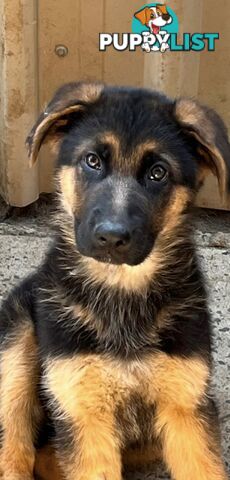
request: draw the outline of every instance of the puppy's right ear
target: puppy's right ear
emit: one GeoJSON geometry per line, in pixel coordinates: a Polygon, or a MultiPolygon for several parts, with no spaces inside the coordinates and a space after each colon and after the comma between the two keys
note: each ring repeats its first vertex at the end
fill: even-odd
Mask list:
{"type": "Polygon", "coordinates": [[[30,162],[31,166],[35,163],[42,144],[46,141],[58,141],[63,135],[65,129],[71,121],[71,115],[79,111],[84,111],[89,105],[97,102],[103,89],[103,84],[95,83],[70,83],[63,86],[57,91],[45,110],[41,114],[31,131],[26,140],[30,162]]]}
{"type": "Polygon", "coordinates": [[[227,129],[223,121],[215,111],[189,98],[181,98],[175,101],[174,109],[174,113],[181,129],[190,142],[192,137],[196,147],[196,155],[198,166],[204,170],[205,174],[209,171],[213,173],[218,179],[220,193],[223,200],[229,197],[230,193],[230,146],[227,129]]]}
{"type": "Polygon", "coordinates": [[[136,18],[144,25],[145,25],[147,21],[147,17],[146,13],[148,9],[148,7],[145,7],[145,8],[135,13],[134,16],[136,18]]]}

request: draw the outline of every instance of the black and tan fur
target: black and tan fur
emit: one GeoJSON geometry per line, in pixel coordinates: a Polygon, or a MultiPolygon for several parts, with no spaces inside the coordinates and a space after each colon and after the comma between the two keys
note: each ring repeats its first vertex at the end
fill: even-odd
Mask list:
{"type": "Polygon", "coordinates": [[[174,480],[227,480],[221,457],[217,415],[209,390],[211,370],[210,323],[204,284],[194,248],[191,217],[195,196],[210,170],[217,176],[223,197],[230,189],[230,150],[225,126],[215,112],[188,99],[171,100],[158,93],[141,89],[105,87],[99,84],[76,83],[62,87],[39,118],[27,140],[31,162],[35,161],[42,143],[48,140],[57,152],[56,178],[59,206],[56,217],[54,242],[40,268],[10,293],[1,310],[1,414],[2,435],[1,466],[4,480],[32,480],[35,469],[42,479],[95,480],[121,480],[123,467],[149,463],[155,458],[163,458],[174,480]],[[122,237],[111,248],[110,237],[95,236],[101,228],[114,229],[115,223],[122,237]],[[49,450],[39,450],[41,432],[48,444],[49,450]],[[52,460],[54,448],[61,472],[52,460]],[[44,436],[43,428],[48,425],[51,433],[44,436]],[[163,178],[157,181],[155,177],[163,172],[163,178]]]}

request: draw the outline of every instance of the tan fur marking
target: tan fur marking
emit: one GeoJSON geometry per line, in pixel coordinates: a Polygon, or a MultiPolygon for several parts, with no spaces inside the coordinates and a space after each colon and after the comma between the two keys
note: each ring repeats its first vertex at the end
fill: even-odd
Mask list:
{"type": "MultiPolygon", "coordinates": [[[[154,151],[158,148],[158,149],[160,148],[160,144],[156,141],[150,140],[152,141],[147,141],[143,142],[136,147],[135,150],[135,155],[138,157],[142,157],[146,154],[148,153],[152,153],[154,151]]],[[[139,158],[138,159],[139,161],[139,158]]]]}
{"type": "Polygon", "coordinates": [[[102,398],[106,393],[107,403],[112,412],[117,401],[127,399],[131,391],[141,389],[143,395],[151,401],[162,400],[166,397],[177,406],[192,408],[198,405],[206,389],[209,376],[209,370],[205,362],[198,358],[190,359],[183,359],[179,357],[172,357],[160,352],[147,356],[145,361],[140,362],[137,360],[121,362],[97,355],[85,356],[81,355],[73,359],[51,361],[47,366],[47,374],[48,386],[55,394],[64,408],[67,406],[70,414],[74,417],[76,405],[83,408],[92,406],[97,398],[102,398]],[[86,399],[79,394],[79,385],[85,389],[86,399]],[[69,385],[63,385],[63,378],[71,379],[69,385]],[[88,390],[89,380],[91,385],[90,392],[88,390]],[[78,393],[76,401],[76,388],[78,393]]]}
{"type": "Polygon", "coordinates": [[[160,144],[155,141],[147,141],[135,146],[131,155],[129,154],[128,160],[121,151],[120,147],[121,145],[121,141],[119,137],[113,132],[108,131],[99,137],[100,141],[112,147],[113,153],[113,164],[115,168],[119,166],[119,173],[129,176],[130,175],[135,174],[140,164],[140,160],[146,154],[155,151],[160,148],[160,144]]]}
{"type": "Polygon", "coordinates": [[[163,440],[163,449],[165,461],[173,476],[177,480],[227,480],[227,476],[218,450],[214,453],[215,442],[207,430],[205,423],[195,410],[191,412],[188,408],[177,408],[169,403],[158,405],[157,420],[156,427],[163,440]]]}
{"type": "Polygon", "coordinates": [[[108,372],[107,382],[105,382],[103,364],[103,360],[94,356],[90,356],[81,360],[81,357],[70,360],[60,360],[54,361],[47,365],[47,369],[45,385],[54,395],[59,405],[60,410],[56,413],[62,416],[72,422],[73,426],[73,433],[76,428],[77,442],[76,451],[71,452],[70,459],[65,462],[65,471],[69,480],[92,480],[96,479],[101,480],[105,478],[108,480],[121,480],[121,462],[119,444],[118,438],[115,434],[115,430],[113,413],[114,409],[114,403],[112,383],[112,379],[108,372]],[[93,362],[97,359],[96,363],[93,362]]]}
{"type": "Polygon", "coordinates": [[[140,164],[145,155],[153,153],[158,151],[161,149],[161,145],[156,141],[150,140],[152,141],[146,141],[139,144],[135,146],[135,147],[131,153],[127,162],[122,161],[123,172],[129,175],[136,175],[137,172],[140,166],[140,164]]]}
{"type": "Polygon", "coordinates": [[[64,208],[72,218],[79,207],[79,205],[77,192],[76,169],[75,167],[64,166],[59,172],[58,179],[61,191],[61,197],[60,195],[61,202],[64,208]]]}
{"type": "Polygon", "coordinates": [[[198,358],[186,359],[177,356],[172,357],[162,353],[159,353],[150,360],[149,368],[153,374],[154,382],[155,384],[153,388],[156,392],[158,402],[164,402],[166,398],[172,404],[181,408],[193,409],[199,404],[206,390],[207,384],[209,377],[209,370],[205,362],[198,358]]]}
{"type": "MultiPolygon", "coordinates": [[[[203,158],[207,157],[206,164],[206,171],[205,169],[206,174],[211,172],[217,177],[218,181],[220,194],[223,202],[226,192],[226,184],[228,176],[227,169],[224,159],[217,147],[213,144],[213,145],[208,144],[210,143],[201,140],[200,134],[194,133],[194,137],[199,141],[205,146],[207,147],[210,153],[210,157],[213,157],[213,162],[208,158],[208,154],[202,154],[203,158]]],[[[214,138],[213,141],[214,143],[214,138]]]]}
{"type": "Polygon", "coordinates": [[[104,264],[92,258],[86,257],[82,258],[82,263],[87,273],[95,284],[99,284],[104,283],[110,287],[118,287],[127,291],[140,292],[145,291],[154,274],[161,268],[161,259],[160,252],[153,251],[145,261],[136,266],[130,266],[126,264],[118,265],[108,264],[104,264]]]}
{"type": "Polygon", "coordinates": [[[223,202],[225,198],[225,195],[227,195],[226,189],[226,185],[228,176],[227,168],[224,160],[223,157],[219,151],[214,145],[213,148],[210,148],[213,157],[216,159],[215,164],[216,165],[213,169],[213,166],[210,166],[210,170],[213,174],[217,176],[218,181],[219,185],[219,189],[222,200],[223,202]]]}
{"type": "MultiPolygon", "coordinates": [[[[198,409],[204,398],[209,377],[209,370],[204,361],[198,358],[186,359],[179,357],[172,357],[162,353],[156,353],[148,356],[145,361],[120,362],[96,355],[86,356],[80,356],[71,360],[56,360],[48,363],[46,371],[46,386],[54,395],[60,407],[59,415],[72,420],[78,431],[80,426],[80,441],[81,449],[80,460],[76,453],[72,455],[72,461],[80,473],[79,477],[75,476],[73,468],[69,470],[69,479],[100,478],[103,472],[109,480],[120,478],[120,463],[119,446],[115,432],[114,416],[116,405],[121,404],[126,405],[132,392],[139,392],[146,403],[155,401],[157,409],[156,433],[163,439],[164,457],[176,480],[195,480],[225,480],[226,478],[217,447],[217,453],[213,453],[210,444],[216,441],[209,436],[198,409]],[[113,472],[106,461],[115,468],[113,472]]],[[[139,453],[139,460],[146,461],[152,459],[149,451],[139,453]]],[[[126,452],[126,462],[135,463],[135,458],[131,452],[126,452]]],[[[138,454],[136,459],[138,464],[138,454]]]]}
{"type": "Polygon", "coordinates": [[[201,418],[198,412],[198,408],[204,397],[209,377],[209,370],[206,364],[200,359],[191,359],[171,358],[160,354],[158,359],[159,365],[158,367],[153,360],[154,367],[157,371],[157,380],[153,380],[158,390],[156,431],[163,439],[163,446],[164,458],[174,477],[178,480],[223,480],[227,479],[221,459],[218,446],[215,453],[212,452],[215,446],[215,440],[211,438],[211,432],[207,432],[207,428],[201,418]]]}
{"type": "Polygon", "coordinates": [[[193,125],[195,126],[200,124],[200,122],[205,120],[205,117],[202,111],[198,106],[196,103],[189,99],[181,99],[177,102],[176,107],[176,113],[178,120],[189,125],[193,125]]]}
{"type": "Polygon", "coordinates": [[[11,480],[32,478],[32,474],[34,466],[35,456],[33,441],[36,425],[40,423],[42,416],[37,396],[37,382],[38,378],[37,361],[37,347],[35,342],[33,329],[28,324],[15,334],[15,341],[11,346],[1,353],[1,405],[0,412],[3,431],[3,443],[1,455],[1,462],[4,475],[4,479],[11,480]]]}
{"type": "Polygon", "coordinates": [[[110,132],[108,131],[101,135],[100,138],[101,142],[109,145],[113,147],[116,154],[117,153],[118,155],[120,144],[120,140],[118,136],[113,132],[112,131],[110,132]]]}
{"type": "Polygon", "coordinates": [[[191,202],[192,198],[191,192],[185,187],[180,186],[175,188],[173,195],[174,196],[170,198],[168,208],[167,206],[165,217],[163,221],[163,228],[161,234],[169,233],[169,234],[173,232],[174,228],[180,224],[180,220],[183,218],[181,214],[182,214],[187,205],[191,202]]]}
{"type": "Polygon", "coordinates": [[[210,173],[210,167],[209,169],[207,165],[208,161],[208,156],[201,148],[197,148],[198,155],[199,157],[204,159],[204,163],[203,163],[200,165],[197,177],[197,182],[199,187],[202,185],[205,179],[210,173]]]}

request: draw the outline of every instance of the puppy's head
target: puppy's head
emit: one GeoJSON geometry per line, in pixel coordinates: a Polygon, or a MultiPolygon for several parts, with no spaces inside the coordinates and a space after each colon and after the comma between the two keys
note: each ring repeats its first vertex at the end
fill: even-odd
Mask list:
{"type": "Polygon", "coordinates": [[[58,153],[57,164],[57,175],[62,205],[65,215],[64,223],[68,223],[69,238],[76,249],[88,263],[96,265],[98,269],[108,268],[108,264],[125,265],[134,272],[136,267],[142,267],[137,272],[145,274],[152,269],[155,252],[160,252],[161,238],[171,238],[174,242],[178,226],[182,225],[200,187],[207,174],[211,171],[217,176],[222,194],[230,192],[230,149],[224,124],[215,112],[188,99],[173,101],[158,93],[142,89],[108,87],[98,84],[71,84],[61,88],[38,120],[27,140],[31,161],[35,161],[40,147],[44,141],[48,140],[55,145],[58,153]]]}
{"type": "Polygon", "coordinates": [[[134,14],[135,18],[137,18],[142,24],[148,26],[152,34],[153,33],[155,32],[154,28],[157,27],[162,27],[172,22],[172,18],[170,14],[168,13],[166,5],[162,5],[158,4],[154,7],[146,7],[139,11],[134,14]]]}

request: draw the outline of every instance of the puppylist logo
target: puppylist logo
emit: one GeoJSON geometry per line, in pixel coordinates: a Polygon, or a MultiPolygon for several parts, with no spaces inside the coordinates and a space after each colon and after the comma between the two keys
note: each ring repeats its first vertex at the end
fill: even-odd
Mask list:
{"type": "Polygon", "coordinates": [[[99,36],[99,47],[100,51],[105,51],[111,47],[118,51],[128,50],[135,51],[139,48],[148,53],[153,52],[159,52],[164,53],[167,51],[192,51],[197,52],[205,50],[210,52],[215,51],[216,42],[219,38],[219,33],[184,33],[180,42],[178,36],[179,28],[179,24],[177,16],[173,10],[167,5],[158,3],[144,4],[144,6],[134,13],[132,20],[132,33],[125,33],[121,34],[115,33],[101,33],[99,36]]]}

